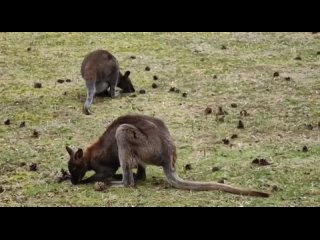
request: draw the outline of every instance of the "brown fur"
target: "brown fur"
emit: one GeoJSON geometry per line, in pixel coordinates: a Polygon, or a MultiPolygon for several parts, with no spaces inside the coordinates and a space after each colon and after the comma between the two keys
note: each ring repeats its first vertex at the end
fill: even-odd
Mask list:
{"type": "Polygon", "coordinates": [[[134,92],[135,90],[133,86],[129,77],[131,71],[126,71],[124,75],[121,73],[117,59],[113,55],[107,51],[103,50],[97,50],[88,54],[84,59],[81,66],[81,74],[84,79],[86,83],[87,91],[87,98],[84,104],[83,110],[85,114],[90,114],[89,109],[91,106],[95,95],[108,95],[115,98],[115,87],[117,86],[124,90],[122,92],[134,92]]]}
{"type": "MultiPolygon", "coordinates": [[[[213,182],[202,182],[188,181],[180,179],[176,171],[176,148],[169,132],[162,120],[152,117],[140,115],[127,115],[118,118],[112,123],[108,127],[104,134],[93,144],[86,149],[81,159],[75,159],[70,152],[69,169],[76,165],[83,169],[96,171],[96,175],[100,176],[99,180],[112,177],[121,165],[123,171],[122,184],[131,187],[135,185],[135,180],[132,169],[138,167],[138,175],[141,179],[145,179],[145,169],[146,165],[153,165],[162,167],[169,183],[176,188],[202,191],[211,190],[218,190],[236,194],[263,197],[269,197],[268,193],[261,192],[253,190],[236,188],[225,184],[221,184],[213,182]]],[[[81,182],[81,175],[74,174],[70,171],[74,182],[81,182]]],[[[97,176],[92,178],[97,181],[97,176]]],[[[89,181],[84,179],[84,182],[89,182],[93,179],[89,181]]]]}

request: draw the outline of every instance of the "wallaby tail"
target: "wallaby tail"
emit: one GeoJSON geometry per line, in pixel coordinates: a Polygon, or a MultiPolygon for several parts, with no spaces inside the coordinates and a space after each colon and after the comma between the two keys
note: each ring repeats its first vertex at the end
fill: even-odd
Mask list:
{"type": "Polygon", "coordinates": [[[187,181],[182,179],[177,175],[176,171],[171,170],[170,168],[164,167],[163,169],[169,183],[173,186],[179,189],[183,189],[201,191],[217,190],[234,194],[241,195],[260,197],[269,197],[269,193],[262,192],[248,189],[243,189],[230,186],[231,185],[222,184],[214,182],[207,182],[187,181]]]}

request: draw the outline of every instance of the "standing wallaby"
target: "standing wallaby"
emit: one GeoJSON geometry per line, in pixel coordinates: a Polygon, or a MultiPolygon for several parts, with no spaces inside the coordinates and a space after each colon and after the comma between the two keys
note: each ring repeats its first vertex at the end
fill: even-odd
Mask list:
{"type": "Polygon", "coordinates": [[[269,197],[268,193],[261,192],[247,189],[242,189],[223,184],[212,182],[199,182],[182,180],[177,174],[176,169],[176,148],[168,130],[163,121],[157,118],[140,115],[127,115],[118,118],[109,125],[103,135],[94,143],[85,150],[79,149],[75,152],[67,146],[67,148],[70,158],[68,165],[71,176],[71,180],[73,184],[94,182],[107,180],[113,177],[121,165],[123,172],[122,182],[110,182],[116,184],[120,183],[127,187],[134,187],[135,181],[132,169],[138,168],[136,179],[145,179],[146,175],[145,171],[146,165],[154,165],[162,167],[169,183],[176,188],[194,190],[218,190],[235,194],[262,197],[269,197]],[[92,177],[82,180],[85,174],[89,170],[94,170],[95,174],[92,177]]]}
{"type": "Polygon", "coordinates": [[[124,75],[120,72],[119,64],[117,60],[112,54],[107,51],[103,50],[97,50],[88,54],[84,59],[82,63],[81,70],[81,74],[84,79],[86,83],[87,91],[87,97],[83,108],[83,112],[88,115],[90,114],[89,109],[91,107],[95,94],[100,94],[107,91],[109,95],[113,98],[115,95],[115,87],[117,86],[127,93],[136,92],[129,77],[131,71],[126,71],[124,75]]]}

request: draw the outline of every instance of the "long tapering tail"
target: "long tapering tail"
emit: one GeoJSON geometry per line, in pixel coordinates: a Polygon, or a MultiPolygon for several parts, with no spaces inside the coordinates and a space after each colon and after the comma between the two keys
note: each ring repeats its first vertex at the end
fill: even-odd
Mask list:
{"type": "Polygon", "coordinates": [[[207,182],[189,181],[181,179],[177,174],[176,171],[171,170],[170,168],[164,167],[163,169],[169,183],[173,186],[180,189],[194,190],[199,191],[203,191],[216,190],[230,193],[240,195],[250,196],[261,197],[269,197],[269,193],[262,192],[248,189],[243,189],[224,184],[222,184],[214,182],[207,182]]]}

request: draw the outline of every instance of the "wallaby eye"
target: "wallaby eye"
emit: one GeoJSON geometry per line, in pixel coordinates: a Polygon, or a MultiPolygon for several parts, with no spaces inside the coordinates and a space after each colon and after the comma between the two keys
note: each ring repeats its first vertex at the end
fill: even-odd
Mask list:
{"type": "Polygon", "coordinates": [[[69,170],[73,172],[77,170],[77,167],[75,166],[69,166],[69,170]]]}

